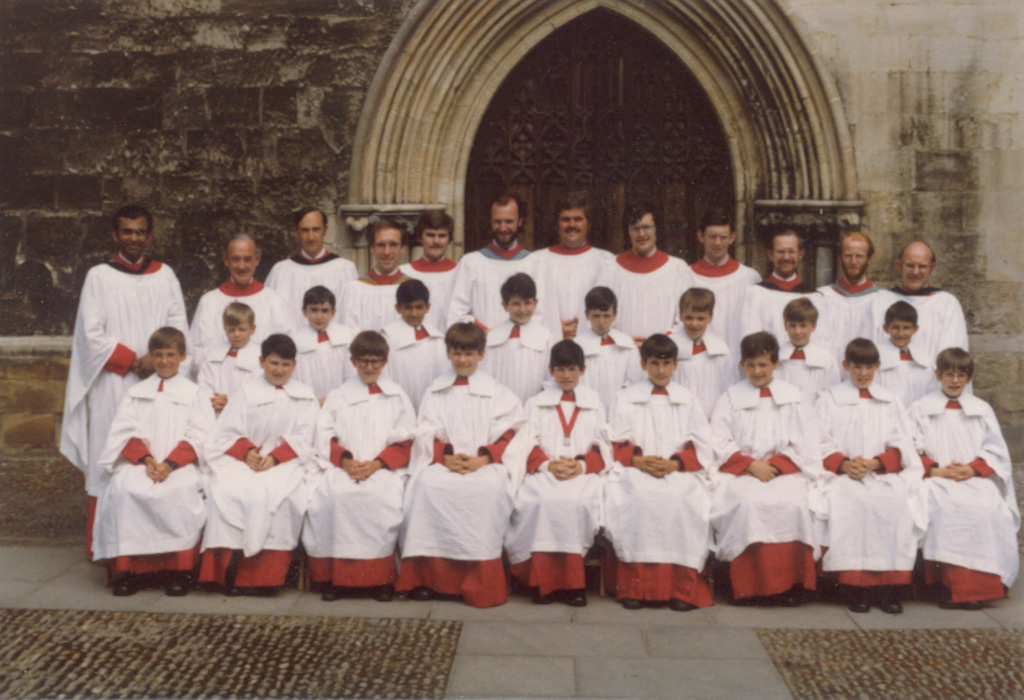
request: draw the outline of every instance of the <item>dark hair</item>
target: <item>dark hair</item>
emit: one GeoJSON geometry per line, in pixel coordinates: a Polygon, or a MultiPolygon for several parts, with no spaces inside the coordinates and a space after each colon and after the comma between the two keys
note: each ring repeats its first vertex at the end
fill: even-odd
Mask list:
{"type": "Polygon", "coordinates": [[[535,299],[537,296],[536,284],[531,276],[525,273],[516,273],[509,277],[501,286],[500,291],[502,300],[506,305],[510,302],[513,296],[518,296],[525,300],[535,299]]]}
{"type": "Polygon", "coordinates": [[[454,221],[452,217],[442,210],[427,210],[420,215],[414,227],[413,235],[416,240],[419,240],[423,231],[428,228],[435,229],[447,229],[450,239],[454,231],[454,221]]]}
{"type": "Polygon", "coordinates": [[[397,286],[396,294],[396,303],[401,306],[417,301],[422,301],[429,304],[430,298],[429,288],[420,279],[408,279],[397,286]]]}
{"type": "Polygon", "coordinates": [[[805,246],[803,237],[792,227],[782,227],[774,230],[769,234],[765,240],[765,248],[771,252],[774,248],[774,243],[776,238],[783,236],[795,236],[798,242],[798,250],[804,250],[805,246]]]}
{"type": "Polygon", "coordinates": [[[272,355],[276,355],[284,360],[295,360],[297,352],[296,346],[294,342],[288,335],[277,333],[269,336],[261,343],[261,358],[265,359],[272,355]]]}
{"type": "Polygon", "coordinates": [[[880,362],[880,355],[877,347],[871,340],[864,338],[855,338],[848,343],[845,349],[844,359],[847,364],[875,365],[880,362]]]}
{"type": "Polygon", "coordinates": [[[445,336],[445,343],[447,351],[460,350],[474,350],[480,352],[484,352],[486,345],[486,335],[484,330],[475,323],[455,323],[447,329],[445,336]]]}
{"type": "Polygon", "coordinates": [[[742,340],[740,345],[741,361],[751,360],[768,353],[773,364],[779,362],[779,345],[774,335],[765,331],[761,331],[745,336],[742,340]]]}
{"type": "Polygon", "coordinates": [[[119,220],[124,219],[129,220],[143,218],[146,220],[146,231],[147,235],[152,233],[153,227],[153,219],[152,215],[146,208],[139,205],[130,205],[119,208],[112,218],[112,231],[119,231],[119,220]]]}
{"type": "Polygon", "coordinates": [[[799,297],[792,300],[786,304],[783,310],[783,318],[785,322],[800,323],[808,323],[817,324],[819,317],[819,312],[816,306],[810,300],[805,297],[799,297]]]}
{"type": "Polygon", "coordinates": [[[942,350],[936,357],[936,369],[940,375],[950,370],[957,371],[961,371],[967,374],[968,378],[972,380],[975,369],[973,357],[966,351],[957,347],[950,347],[942,350]]]}
{"type": "Polygon", "coordinates": [[[619,301],[616,297],[614,292],[608,287],[593,287],[583,299],[583,303],[587,311],[609,311],[615,313],[619,305],[619,301]]]}
{"type": "Polygon", "coordinates": [[[186,339],[184,333],[175,327],[165,326],[159,328],[152,333],[148,341],[148,351],[152,352],[159,349],[176,348],[183,356],[186,352],[186,339]]]}
{"type": "Polygon", "coordinates": [[[885,313],[884,322],[886,326],[895,321],[902,321],[910,323],[916,327],[918,324],[918,314],[916,308],[908,302],[900,300],[894,303],[888,307],[885,313]]]}
{"type": "Polygon", "coordinates": [[[551,347],[550,356],[549,369],[553,370],[558,367],[567,367],[578,366],[581,370],[585,368],[585,357],[582,348],[572,340],[566,339],[556,343],[551,347]]]}
{"type": "Polygon", "coordinates": [[[321,209],[313,207],[306,207],[298,210],[293,216],[293,225],[296,229],[304,217],[310,213],[316,212],[320,215],[323,227],[326,229],[327,225],[327,216],[321,209]]]}
{"type": "Polygon", "coordinates": [[[681,296],[679,302],[679,309],[682,313],[686,308],[690,308],[694,311],[699,312],[705,312],[713,314],[715,303],[715,295],[711,290],[699,287],[692,287],[684,292],[681,296]]]}
{"type": "Polygon", "coordinates": [[[333,292],[323,285],[317,285],[308,289],[303,296],[302,308],[305,309],[312,304],[318,304],[329,303],[332,309],[336,308],[336,297],[333,292]]]}
{"type": "Polygon", "coordinates": [[[375,331],[363,331],[356,335],[349,347],[350,356],[357,359],[361,357],[379,357],[387,361],[389,354],[389,347],[386,339],[379,333],[375,331]]]}
{"type": "Polygon", "coordinates": [[[368,245],[372,247],[376,241],[376,235],[380,232],[386,230],[396,230],[400,233],[401,239],[401,245],[406,248],[409,244],[409,234],[407,228],[401,223],[392,219],[386,218],[382,218],[372,224],[367,234],[368,245]]]}
{"type": "Polygon", "coordinates": [[[489,210],[496,205],[501,206],[506,206],[511,203],[515,203],[517,207],[517,218],[521,219],[525,219],[526,215],[526,205],[524,201],[516,195],[509,192],[506,192],[499,195],[492,200],[489,210]]]}
{"type": "Polygon", "coordinates": [[[225,242],[223,250],[224,255],[228,255],[230,244],[237,241],[247,241],[253,244],[255,256],[261,256],[261,248],[254,238],[250,234],[244,233],[237,233],[230,236],[225,242]]]}
{"type": "Polygon", "coordinates": [[[589,192],[585,191],[575,191],[569,193],[564,197],[556,201],[554,211],[556,223],[563,211],[580,208],[584,210],[584,214],[588,222],[593,221],[593,208],[589,192]]]}
{"type": "Polygon", "coordinates": [[[623,229],[627,230],[632,225],[640,221],[645,215],[650,214],[654,218],[656,223],[657,218],[653,207],[644,202],[628,203],[624,210],[622,222],[623,222],[623,229]]]}
{"type": "Polygon", "coordinates": [[[732,218],[728,210],[723,207],[717,206],[711,208],[702,216],[699,226],[699,230],[703,232],[710,226],[728,226],[732,231],[732,218]]]}
{"type": "Polygon", "coordinates": [[[641,360],[646,363],[650,358],[678,360],[678,345],[666,335],[662,334],[653,334],[645,339],[640,349],[641,360]]]}

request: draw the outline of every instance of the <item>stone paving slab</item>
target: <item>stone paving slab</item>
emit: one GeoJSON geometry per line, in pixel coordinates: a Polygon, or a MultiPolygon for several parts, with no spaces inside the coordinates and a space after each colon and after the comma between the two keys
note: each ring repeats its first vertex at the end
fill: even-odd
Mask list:
{"type": "Polygon", "coordinates": [[[756,660],[744,659],[740,670],[736,660],[730,658],[720,659],[627,659],[615,658],[605,659],[590,657],[576,660],[579,697],[602,698],[672,698],[682,700],[705,700],[711,698],[728,698],[732,700],[790,700],[791,696],[774,665],[768,659],[756,660]]]}
{"type": "Polygon", "coordinates": [[[768,660],[767,654],[755,631],[750,629],[695,629],[661,626],[649,626],[644,632],[650,656],[664,658],[734,659],[768,660]]]}
{"type": "Polygon", "coordinates": [[[465,622],[458,647],[461,654],[550,656],[643,657],[649,655],[641,629],[633,626],[592,624],[586,625],[563,623],[503,623],[465,622]]]}
{"type": "Polygon", "coordinates": [[[458,655],[453,665],[446,695],[450,698],[511,698],[534,697],[576,697],[574,659],[562,656],[535,657],[492,655],[458,655]]]}

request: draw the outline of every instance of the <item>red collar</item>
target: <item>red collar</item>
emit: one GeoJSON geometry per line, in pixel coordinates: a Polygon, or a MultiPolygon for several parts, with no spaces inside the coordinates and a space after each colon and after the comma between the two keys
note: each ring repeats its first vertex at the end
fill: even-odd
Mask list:
{"type": "Polygon", "coordinates": [[[771,398],[772,394],[770,388],[766,386],[760,389],[759,398],[771,398]]]}
{"type": "Polygon", "coordinates": [[[867,277],[862,284],[856,285],[851,285],[844,276],[836,282],[847,291],[852,294],[861,292],[875,285],[867,277]]]}
{"type": "Polygon", "coordinates": [[[232,348],[228,351],[227,356],[230,357],[237,357],[238,351],[237,349],[233,348],[232,348]]]}
{"type": "Polygon", "coordinates": [[[650,395],[668,395],[667,389],[664,387],[653,387],[650,395]]]}
{"type": "Polygon", "coordinates": [[[592,249],[588,242],[583,244],[583,245],[573,249],[568,248],[560,243],[550,246],[549,251],[556,254],[569,256],[582,254],[592,249]]]}
{"type": "Polygon", "coordinates": [[[574,392],[563,392],[560,401],[565,402],[575,402],[575,396],[574,392]]]}
{"type": "Polygon", "coordinates": [[[445,256],[441,260],[434,262],[429,261],[422,257],[409,263],[410,267],[418,272],[433,273],[449,271],[456,267],[456,263],[445,256]]]}
{"type": "Polygon", "coordinates": [[[253,279],[247,286],[240,286],[230,279],[221,284],[218,288],[222,293],[232,297],[245,297],[254,295],[263,290],[265,286],[259,280],[253,279]]]}
{"type": "Polygon", "coordinates": [[[698,355],[706,350],[703,340],[693,341],[692,355],[698,355]]]}
{"type": "Polygon", "coordinates": [[[669,261],[669,257],[664,251],[656,250],[654,254],[645,258],[640,256],[631,249],[619,254],[616,258],[616,262],[622,267],[630,272],[642,274],[652,272],[660,268],[669,261]]]}
{"type": "Polygon", "coordinates": [[[859,389],[859,398],[864,399],[868,399],[873,398],[871,394],[869,389],[859,389]]]}
{"type": "Polygon", "coordinates": [[[429,337],[429,334],[427,330],[421,326],[415,330],[415,340],[417,341],[425,339],[429,337]]]}
{"type": "Polygon", "coordinates": [[[912,354],[908,348],[900,348],[899,351],[900,361],[912,361],[913,359],[912,354]]]}
{"type": "Polygon", "coordinates": [[[513,247],[507,250],[500,247],[496,242],[492,241],[487,247],[505,260],[509,260],[515,256],[522,248],[517,239],[513,247]]]}
{"type": "Polygon", "coordinates": [[[326,342],[330,339],[326,330],[321,330],[323,331],[318,331],[318,335],[317,339],[319,344],[320,343],[326,342]]]}
{"type": "Polygon", "coordinates": [[[601,346],[614,345],[615,343],[614,339],[610,335],[606,335],[601,338],[601,346]]]}
{"type": "Polygon", "coordinates": [[[784,281],[772,273],[764,281],[769,282],[783,291],[790,292],[802,283],[798,275],[789,281],[784,281]]]}
{"type": "Polygon", "coordinates": [[[382,392],[381,388],[379,387],[377,383],[372,383],[374,384],[369,385],[368,389],[369,395],[381,394],[382,392]]]}
{"type": "Polygon", "coordinates": [[[792,360],[806,360],[805,352],[801,349],[794,349],[789,359],[792,360]]]}
{"type": "Polygon", "coordinates": [[[469,382],[467,377],[456,377],[455,382],[454,380],[453,386],[468,386],[469,382]]]}
{"type": "Polygon", "coordinates": [[[520,338],[520,328],[521,328],[518,324],[514,324],[512,329],[509,335],[509,339],[520,338]]]}
{"type": "Polygon", "coordinates": [[[740,264],[734,259],[730,257],[722,265],[715,265],[702,258],[692,265],[691,269],[694,273],[704,277],[722,277],[727,276],[739,270],[740,264]]]}
{"type": "Polygon", "coordinates": [[[368,271],[367,275],[375,284],[384,286],[393,284],[396,281],[403,276],[403,274],[400,269],[396,269],[394,273],[386,276],[379,273],[373,267],[368,271]]]}
{"type": "Polygon", "coordinates": [[[954,399],[949,399],[945,407],[947,409],[959,410],[962,409],[961,405],[958,400],[954,399]]]}

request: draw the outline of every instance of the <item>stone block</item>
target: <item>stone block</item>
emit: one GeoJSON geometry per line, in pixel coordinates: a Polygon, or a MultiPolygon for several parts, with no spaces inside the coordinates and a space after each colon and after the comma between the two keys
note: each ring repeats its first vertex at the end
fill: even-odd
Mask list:
{"type": "Polygon", "coordinates": [[[6,291],[11,282],[16,262],[17,252],[21,242],[24,229],[24,222],[21,217],[12,214],[2,213],[0,217],[0,293],[6,291]]]}
{"type": "Polygon", "coordinates": [[[44,415],[10,414],[5,413],[0,419],[2,427],[2,442],[5,447],[17,449],[50,447],[56,445],[56,416],[52,414],[44,415]]]}
{"type": "Polygon", "coordinates": [[[178,84],[195,87],[206,86],[218,86],[223,88],[254,87],[281,84],[281,67],[294,57],[285,51],[269,50],[254,53],[232,50],[215,51],[207,50],[196,50],[180,55],[178,84]]]}
{"type": "Polygon", "coordinates": [[[146,52],[158,55],[172,55],[179,54],[183,48],[191,47],[197,21],[191,18],[162,18],[147,16],[130,24],[131,31],[119,34],[112,48],[133,52],[146,52]]]}
{"type": "Polygon", "coordinates": [[[33,210],[47,210],[53,208],[55,201],[56,178],[52,176],[44,176],[28,175],[23,171],[19,172],[15,169],[9,169],[4,167],[5,176],[4,181],[0,186],[0,204],[10,209],[33,210]]]}
{"type": "Polygon", "coordinates": [[[160,191],[160,203],[162,207],[170,209],[200,207],[208,204],[211,197],[210,182],[205,178],[178,175],[173,176],[165,176],[162,180],[162,187],[160,191]]]}
{"type": "Polygon", "coordinates": [[[0,382],[0,412],[4,413],[40,415],[61,413],[63,408],[65,389],[65,383],[61,381],[46,380],[29,383],[9,380],[0,382]]]}
{"type": "Polygon", "coordinates": [[[975,360],[976,368],[973,384],[976,392],[991,391],[997,391],[1006,386],[1019,386],[1024,384],[1024,374],[1022,374],[1021,360],[1017,355],[1006,353],[992,353],[975,350],[972,354],[975,360]]]}
{"type": "Polygon", "coordinates": [[[31,99],[30,94],[22,89],[13,88],[0,91],[0,102],[4,107],[0,112],[0,129],[4,130],[25,129],[31,122],[31,99]]]}
{"type": "Polygon", "coordinates": [[[210,117],[206,102],[206,91],[201,88],[188,88],[179,90],[168,91],[163,94],[161,107],[163,116],[162,121],[162,129],[199,129],[207,127],[210,122],[210,117]]]}
{"type": "Polygon", "coordinates": [[[1024,314],[1020,313],[1024,305],[1024,284],[1019,281],[996,282],[992,281],[985,281],[978,284],[972,295],[972,302],[969,306],[965,304],[965,310],[969,317],[970,327],[974,332],[985,333],[1016,334],[1024,333],[1024,314]]]}
{"type": "Polygon", "coordinates": [[[244,27],[236,20],[220,21],[202,21],[197,24],[193,38],[193,44],[198,47],[207,47],[215,49],[244,49],[244,27]]]}
{"type": "Polygon", "coordinates": [[[92,88],[78,91],[77,95],[80,108],[80,115],[85,125],[106,128],[122,129],[136,131],[140,130],[159,129],[161,120],[160,101],[161,91],[152,89],[116,88],[92,88]]]}
{"type": "Polygon", "coordinates": [[[59,265],[71,265],[77,256],[79,239],[81,234],[81,224],[78,218],[73,216],[41,216],[33,214],[27,218],[25,231],[23,251],[27,258],[38,261],[51,261],[59,265]]]}
{"type": "Polygon", "coordinates": [[[296,17],[287,24],[287,37],[289,46],[319,52],[336,51],[341,48],[356,46],[370,47],[380,44],[382,40],[380,22],[374,18],[331,18],[327,19],[320,17],[296,17]]]}
{"type": "Polygon", "coordinates": [[[211,125],[215,127],[234,126],[257,126],[259,122],[259,115],[260,97],[259,90],[255,88],[229,88],[213,87],[208,90],[207,95],[211,125]]]}
{"type": "Polygon", "coordinates": [[[81,119],[75,93],[65,90],[54,90],[46,89],[32,93],[31,100],[31,124],[36,128],[79,126],[81,119]]]}
{"type": "Polygon", "coordinates": [[[323,135],[319,129],[291,129],[280,133],[277,142],[277,156],[283,172],[294,172],[298,174],[309,169],[320,170],[336,168],[344,164],[339,162],[337,155],[326,143],[323,135]]]}
{"type": "Polygon", "coordinates": [[[108,177],[118,175],[123,164],[122,158],[125,148],[125,136],[111,131],[77,130],[67,134],[64,156],[68,171],[79,173],[102,173],[108,177]]]}
{"type": "Polygon", "coordinates": [[[331,52],[329,55],[317,55],[305,71],[304,79],[306,84],[312,86],[325,86],[368,87],[377,68],[377,57],[364,49],[358,48],[350,48],[331,52]]]}
{"type": "Polygon", "coordinates": [[[940,150],[949,147],[951,140],[949,118],[944,114],[902,114],[899,121],[898,144],[899,148],[912,148],[916,150],[940,150]]]}
{"type": "Polygon", "coordinates": [[[188,131],[186,137],[187,160],[186,165],[189,170],[196,172],[197,176],[208,176],[213,173],[223,175],[242,174],[243,160],[247,150],[247,133],[236,129],[218,129],[212,130],[188,131]]]}
{"type": "Polygon", "coordinates": [[[977,188],[977,164],[972,153],[950,151],[942,152],[918,151],[916,155],[915,168],[915,189],[921,191],[963,191],[977,188]]]}
{"type": "Polygon", "coordinates": [[[1024,423],[1014,423],[1016,424],[1003,425],[1002,430],[1005,439],[1007,443],[1012,463],[1020,465],[1024,460],[1024,423]]]}
{"type": "Polygon", "coordinates": [[[101,180],[99,176],[85,175],[63,175],[57,177],[56,189],[57,195],[57,207],[64,210],[73,209],[80,209],[97,210],[101,208],[101,180]]]}
{"type": "Polygon", "coordinates": [[[286,26],[276,22],[263,25],[255,26],[247,33],[245,46],[246,52],[262,51],[278,49],[285,49],[287,45],[287,33],[286,26]]]}
{"type": "Polygon", "coordinates": [[[40,80],[41,87],[70,87],[76,89],[91,86],[93,82],[92,61],[91,56],[80,54],[59,54],[46,56],[43,60],[43,74],[40,80]]]}
{"type": "Polygon", "coordinates": [[[296,126],[298,118],[297,95],[298,90],[293,87],[267,87],[262,90],[262,105],[261,124],[265,127],[271,126],[292,127],[296,126]]]}
{"type": "Polygon", "coordinates": [[[43,83],[43,77],[47,72],[44,62],[37,53],[5,52],[0,56],[0,84],[6,90],[17,88],[40,88],[43,83]]]}
{"type": "Polygon", "coordinates": [[[357,127],[364,96],[363,91],[352,88],[329,88],[324,90],[321,111],[319,117],[323,125],[323,131],[331,148],[337,152],[343,148],[351,145],[357,127]]]}
{"type": "Polygon", "coordinates": [[[67,172],[64,158],[68,139],[68,132],[57,129],[46,129],[44,130],[33,130],[30,138],[21,141],[25,167],[25,171],[36,174],[62,174],[67,172]]]}
{"type": "Polygon", "coordinates": [[[157,56],[150,53],[134,52],[108,52],[92,56],[92,79],[97,87],[146,88],[172,88],[175,80],[175,58],[171,56],[157,56]]]}

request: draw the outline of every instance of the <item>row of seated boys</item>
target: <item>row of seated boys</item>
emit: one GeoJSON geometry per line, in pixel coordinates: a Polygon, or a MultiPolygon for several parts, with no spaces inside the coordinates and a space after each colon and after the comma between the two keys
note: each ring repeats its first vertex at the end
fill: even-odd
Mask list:
{"type": "Polygon", "coordinates": [[[583,557],[601,526],[614,549],[613,588],[627,610],[660,603],[680,612],[713,604],[707,578],[708,554],[728,563],[733,602],[797,605],[816,584],[816,562],[850,591],[850,610],[867,611],[873,599],[885,612],[900,613],[900,587],[909,583],[918,549],[922,547],[928,579],[949,589],[943,605],[978,608],[981,601],[1001,598],[1017,573],[1016,530],[1019,524],[1006,446],[990,406],[963,392],[973,375],[973,360],[956,347],[939,353],[936,375],[942,387],[905,409],[895,394],[872,383],[881,363],[874,342],[858,338],[848,345],[844,365],[851,378],[822,392],[813,406],[802,390],[776,377],[780,348],[771,333],[754,333],[740,343],[744,379],[723,392],[709,418],[693,393],[674,381],[679,347],[666,335],[650,336],[639,350],[645,378],[617,393],[608,420],[597,392],[580,383],[588,368],[583,350],[571,340],[550,348],[550,384],[523,404],[510,390],[481,369],[488,347],[482,328],[455,323],[444,336],[450,370],[431,381],[417,415],[401,385],[382,376],[389,359],[388,342],[378,332],[362,332],[348,346],[355,373],[320,404],[311,388],[294,379],[296,346],[289,336],[271,335],[260,348],[261,375],[230,396],[219,419],[196,385],[176,373],[185,355],[185,337],[170,327],[155,332],[149,344],[157,374],[132,388],[117,413],[102,460],[113,475],[98,504],[94,538],[96,553],[116,575],[115,595],[133,594],[141,572],[170,571],[169,595],[185,595],[191,573],[233,595],[274,590],[282,585],[300,540],[309,557],[310,574],[329,601],[355,592],[388,601],[396,589],[419,601],[446,594],[481,608],[505,603],[508,589],[502,553],[506,553],[513,577],[533,592],[535,602],[585,605],[583,557]]]}

